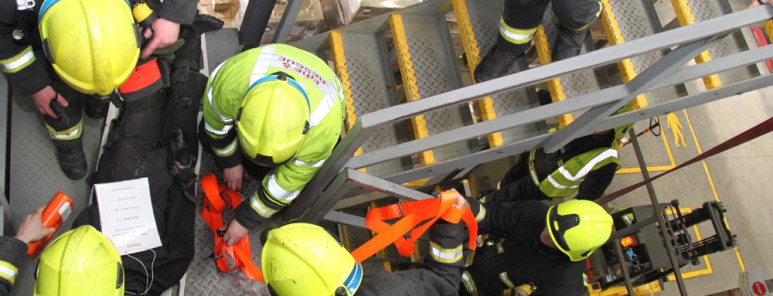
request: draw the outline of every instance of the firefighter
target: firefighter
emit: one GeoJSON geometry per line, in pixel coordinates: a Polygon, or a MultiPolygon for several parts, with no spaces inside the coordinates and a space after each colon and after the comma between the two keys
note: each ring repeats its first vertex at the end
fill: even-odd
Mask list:
{"type": "Polygon", "coordinates": [[[223,169],[224,180],[232,190],[241,191],[246,168],[252,178],[262,179],[258,188],[247,202],[242,203],[235,211],[235,219],[228,224],[224,239],[228,245],[234,244],[251,230],[257,227],[295,199],[330,155],[339,138],[345,113],[345,106],[341,83],[325,62],[308,52],[284,44],[273,44],[252,49],[233,56],[218,66],[210,77],[203,99],[204,118],[199,128],[202,145],[212,152],[217,165],[223,169]]]}
{"type": "MultiPolygon", "coordinates": [[[[463,251],[464,226],[439,221],[429,228],[430,251],[424,262],[426,268],[391,272],[370,273],[365,275],[362,267],[341,244],[321,227],[304,223],[293,223],[270,231],[264,244],[261,259],[266,284],[271,295],[329,295],[344,296],[359,295],[456,295],[460,276],[464,267],[463,251]]],[[[469,206],[460,194],[454,206],[460,210],[469,206]]]]}
{"type": "Polygon", "coordinates": [[[600,197],[609,185],[620,166],[616,137],[625,135],[612,130],[606,130],[575,139],[554,153],[547,153],[541,148],[536,148],[521,155],[520,161],[508,171],[499,184],[499,188],[486,199],[504,201],[546,200],[554,198],[563,198],[573,196],[578,199],[593,200],[600,197]]]}
{"type": "MultiPolygon", "coordinates": [[[[616,171],[620,168],[619,148],[633,124],[628,124],[611,129],[599,131],[573,140],[557,151],[552,153],[547,153],[541,148],[535,148],[528,152],[521,155],[518,163],[509,170],[500,182],[496,191],[485,198],[505,202],[531,200],[547,200],[555,198],[565,198],[574,196],[575,199],[593,200],[600,198],[613,179],[616,171]]],[[[617,110],[616,114],[624,113],[632,110],[631,104],[627,104],[617,110]]]]}
{"type": "Polygon", "coordinates": [[[497,41],[474,70],[474,77],[477,82],[489,80],[503,76],[510,67],[529,48],[534,35],[543,18],[547,5],[552,2],[552,9],[560,24],[558,34],[552,50],[553,61],[561,60],[579,55],[582,45],[588,34],[588,25],[599,16],[602,8],[601,1],[597,0],[505,0],[503,13],[499,27],[497,41]]]}
{"type": "MultiPolygon", "coordinates": [[[[109,239],[97,230],[90,226],[82,226],[66,232],[52,241],[41,255],[37,265],[35,290],[34,295],[123,295],[124,289],[124,275],[120,255],[109,239]]],[[[15,238],[7,237],[0,238],[0,295],[8,295],[15,282],[16,276],[27,252],[27,244],[39,240],[55,231],[53,228],[44,228],[41,222],[41,215],[46,205],[40,207],[35,215],[28,215],[24,220],[15,238]]]]}
{"type": "Polygon", "coordinates": [[[476,250],[471,263],[464,272],[461,279],[462,285],[459,290],[459,295],[502,295],[504,291],[514,292],[520,286],[526,284],[534,287],[533,295],[558,295],[562,296],[583,295],[587,292],[586,264],[584,260],[609,239],[613,229],[612,218],[602,207],[592,201],[582,200],[572,200],[550,207],[538,201],[513,202],[505,203],[490,201],[482,204],[472,198],[469,202],[478,222],[479,234],[487,234],[491,237],[485,242],[483,247],[476,250]]]}
{"type": "Polygon", "coordinates": [[[158,16],[143,32],[136,26],[129,2],[118,0],[62,0],[26,1],[0,0],[0,67],[17,93],[31,96],[43,120],[56,149],[56,157],[64,174],[69,178],[75,180],[83,178],[87,172],[87,165],[81,139],[83,130],[82,113],[85,103],[87,115],[96,118],[104,116],[108,102],[96,98],[106,98],[120,86],[127,87],[120,91],[125,95],[145,96],[155,93],[163,87],[158,75],[132,75],[138,73],[143,74],[159,69],[151,53],[178,40],[180,24],[191,24],[196,13],[196,0],[168,0],[158,6],[158,16]],[[125,84],[130,77],[145,76],[141,80],[125,84]],[[141,52],[140,43],[143,37],[149,39],[141,52]]]}

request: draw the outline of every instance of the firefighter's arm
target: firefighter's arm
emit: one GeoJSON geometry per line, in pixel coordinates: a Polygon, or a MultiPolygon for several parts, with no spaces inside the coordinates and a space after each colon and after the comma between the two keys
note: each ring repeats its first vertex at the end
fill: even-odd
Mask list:
{"type": "Polygon", "coordinates": [[[481,204],[478,200],[468,199],[471,209],[475,215],[478,222],[478,235],[484,235],[488,234],[498,237],[505,237],[511,232],[521,227],[538,227],[540,223],[544,226],[544,213],[547,212],[547,206],[539,201],[507,202],[487,201],[481,204]]]}
{"type": "Polygon", "coordinates": [[[211,77],[203,97],[203,113],[204,127],[210,147],[212,148],[215,161],[218,166],[222,168],[229,168],[237,166],[241,163],[241,155],[239,152],[237,135],[234,123],[233,115],[236,111],[229,108],[223,107],[227,104],[218,104],[222,101],[227,101],[232,94],[220,92],[218,88],[219,78],[216,71],[211,77]]]}
{"type": "Polygon", "coordinates": [[[27,251],[27,244],[13,237],[0,237],[0,295],[8,295],[14,284],[27,251]]]}
{"type": "MultiPolygon", "coordinates": [[[[25,95],[31,95],[43,89],[49,85],[51,81],[43,65],[43,57],[36,56],[31,45],[27,44],[21,43],[14,38],[14,32],[18,27],[16,17],[16,2],[12,0],[0,0],[0,39],[0,71],[4,72],[15,92],[25,95]]],[[[33,38],[29,36],[25,38],[33,38]]]]}
{"type": "Polygon", "coordinates": [[[578,192],[576,197],[577,199],[594,200],[602,196],[605,191],[612,181],[618,166],[616,163],[611,163],[589,173],[584,180],[579,186],[578,192]]]}
{"type": "Polygon", "coordinates": [[[164,48],[173,44],[179,39],[180,24],[191,24],[196,13],[197,1],[189,0],[165,0],[161,6],[158,13],[158,17],[143,33],[144,37],[151,40],[143,47],[141,54],[142,58],[147,58],[157,49],[164,48]]]}
{"type": "Polygon", "coordinates": [[[430,228],[429,238],[430,237],[429,255],[425,258],[426,269],[432,272],[438,276],[449,286],[451,291],[457,291],[460,283],[460,279],[464,268],[463,251],[463,242],[465,235],[463,223],[455,224],[451,224],[440,220],[430,228]]]}

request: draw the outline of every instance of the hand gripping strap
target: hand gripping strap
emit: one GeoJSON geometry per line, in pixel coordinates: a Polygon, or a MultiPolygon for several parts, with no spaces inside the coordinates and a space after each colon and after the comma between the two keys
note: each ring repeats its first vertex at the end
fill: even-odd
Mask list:
{"type": "Polygon", "coordinates": [[[379,234],[352,252],[353,256],[357,262],[361,262],[394,242],[401,256],[409,256],[414,250],[413,242],[422,236],[438,219],[442,219],[450,223],[457,224],[463,219],[469,230],[469,248],[474,251],[477,234],[477,223],[469,207],[463,210],[453,208],[458,193],[454,190],[449,190],[441,193],[438,199],[433,198],[417,201],[393,204],[389,206],[374,208],[368,211],[365,223],[368,228],[379,234]],[[384,221],[397,218],[402,218],[391,226],[384,221]],[[409,231],[411,236],[407,239],[402,236],[409,231]]]}
{"type": "Polygon", "coordinates": [[[238,193],[228,190],[227,187],[218,184],[215,175],[211,174],[202,178],[201,183],[205,196],[202,207],[202,217],[208,224],[214,235],[214,255],[216,259],[216,263],[220,271],[227,272],[239,268],[249,279],[264,282],[262,271],[252,262],[251,250],[248,236],[245,236],[235,244],[231,246],[227,246],[220,235],[218,235],[218,230],[224,226],[222,216],[222,212],[226,207],[226,201],[232,208],[236,208],[242,201],[238,193]],[[228,258],[232,258],[234,265],[229,267],[228,258]]]}

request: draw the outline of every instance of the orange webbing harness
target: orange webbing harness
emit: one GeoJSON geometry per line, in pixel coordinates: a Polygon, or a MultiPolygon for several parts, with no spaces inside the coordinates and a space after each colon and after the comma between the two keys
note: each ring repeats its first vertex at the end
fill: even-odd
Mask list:
{"type": "Polygon", "coordinates": [[[366,216],[365,224],[369,229],[378,234],[370,240],[351,253],[357,262],[361,262],[389,245],[394,243],[400,254],[407,257],[414,251],[414,242],[422,236],[438,219],[442,219],[450,223],[457,224],[463,219],[469,230],[469,248],[474,251],[477,237],[477,223],[474,216],[469,208],[462,210],[453,207],[458,194],[454,189],[442,192],[439,197],[390,205],[369,210],[366,216]],[[390,225],[384,221],[403,217],[395,223],[390,225]],[[403,234],[410,232],[410,237],[406,239],[403,234]]]}
{"type": "Polygon", "coordinates": [[[129,77],[119,88],[119,92],[126,94],[138,91],[143,89],[159,81],[162,77],[157,58],[154,58],[142,64],[136,66],[129,77]]]}
{"type": "Polygon", "coordinates": [[[201,183],[205,196],[202,206],[202,217],[210,227],[214,234],[214,255],[216,259],[216,263],[220,271],[227,272],[239,268],[249,279],[264,282],[262,271],[252,262],[251,250],[248,236],[245,236],[235,244],[231,246],[227,246],[218,232],[224,225],[222,217],[222,212],[226,206],[226,201],[234,210],[242,201],[241,196],[237,193],[227,189],[227,187],[218,184],[215,175],[211,174],[202,178],[201,183]],[[226,255],[233,259],[234,265],[229,267],[226,255]]]}

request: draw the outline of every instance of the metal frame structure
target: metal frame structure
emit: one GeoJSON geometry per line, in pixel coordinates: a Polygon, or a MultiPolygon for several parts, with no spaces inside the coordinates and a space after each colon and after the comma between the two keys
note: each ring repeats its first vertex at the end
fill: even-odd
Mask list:
{"type": "MultiPolygon", "coordinates": [[[[721,99],[737,94],[773,85],[773,75],[767,74],[715,89],[678,98],[623,114],[615,114],[616,110],[641,94],[773,58],[773,50],[769,47],[755,48],[705,63],[688,66],[690,60],[735,30],[773,17],[773,6],[761,6],[635,40],[536,68],[362,115],[339,144],[315,178],[310,182],[297,200],[281,215],[282,222],[301,221],[314,223],[324,220],[364,228],[364,218],[334,210],[338,202],[373,190],[398,198],[419,200],[432,197],[427,194],[398,185],[413,180],[426,179],[425,188],[445,180],[459,178],[477,165],[518,154],[540,146],[547,151],[555,151],[570,141],[598,130],[603,130],[721,99]],[[410,118],[429,111],[469,102],[478,98],[508,90],[530,86],[549,79],[580,70],[599,67],[656,50],[667,50],[676,47],[628,83],[471,125],[352,157],[357,149],[379,126],[410,118]],[[522,125],[546,120],[563,114],[590,108],[567,127],[553,134],[546,133],[435,164],[406,171],[390,176],[375,177],[355,170],[398,158],[522,125]]],[[[681,295],[687,294],[675,254],[668,252],[681,295]]],[[[647,185],[653,208],[658,212],[658,201],[652,185],[647,185]]],[[[640,165],[646,165],[637,142],[633,136],[635,152],[640,165]]],[[[632,295],[633,289],[625,271],[627,291],[632,295]]],[[[666,227],[662,218],[656,214],[660,227],[666,227]]],[[[672,251],[674,246],[669,242],[666,247],[672,251]]],[[[648,177],[646,169],[642,168],[644,178],[648,177]]],[[[620,233],[613,237],[619,241],[620,233]]]]}
{"type": "Polygon", "coordinates": [[[588,134],[596,130],[602,130],[713,101],[733,95],[773,85],[773,75],[764,75],[712,90],[678,98],[632,112],[608,116],[639,94],[762,61],[773,57],[773,51],[768,47],[756,48],[697,65],[687,66],[688,61],[724,36],[745,26],[770,19],[773,14],[773,7],[761,6],[595,51],[576,57],[407,103],[362,115],[339,144],[325,164],[301,194],[300,198],[285,211],[281,220],[316,222],[332,209],[338,201],[357,192],[349,190],[336,191],[347,182],[331,182],[349,169],[357,169],[453,143],[487,135],[502,130],[552,118],[558,115],[588,108],[591,108],[563,130],[553,134],[543,134],[524,139],[495,148],[457,157],[446,161],[380,178],[397,184],[429,177],[425,186],[431,186],[443,180],[457,177],[468,168],[487,162],[518,154],[542,145],[548,151],[553,151],[575,138],[588,134]],[[367,137],[372,137],[376,127],[412,117],[429,111],[467,102],[502,91],[529,86],[561,75],[588,68],[596,68],[638,55],[677,46],[677,48],[647,69],[629,83],[482,122],[353,157],[354,153],[367,137]]]}
{"type": "MultiPolygon", "coordinates": [[[[0,171],[0,206],[3,210],[0,210],[0,235],[5,235],[16,232],[16,227],[13,222],[9,203],[7,187],[8,159],[7,160],[9,139],[9,133],[5,133],[0,136],[0,168],[3,168],[0,171]]],[[[0,122],[0,130],[8,130],[10,118],[10,89],[5,76],[0,75],[0,90],[5,90],[0,93],[0,122]]]]}
{"type": "MultiPolygon", "coordinates": [[[[248,4],[243,20],[238,33],[240,44],[245,46],[245,49],[256,47],[260,45],[261,41],[269,22],[271,14],[276,4],[277,0],[251,0],[248,4]]],[[[302,0],[288,0],[280,21],[273,36],[272,43],[279,43],[284,42],[287,38],[291,29],[295,22],[303,2],[302,0]]]]}

